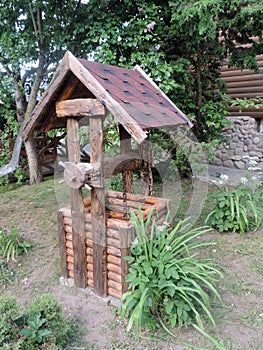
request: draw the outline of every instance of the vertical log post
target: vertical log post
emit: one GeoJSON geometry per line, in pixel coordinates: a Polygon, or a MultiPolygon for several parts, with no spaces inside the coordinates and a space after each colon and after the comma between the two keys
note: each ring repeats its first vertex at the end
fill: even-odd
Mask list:
{"type": "MultiPolygon", "coordinates": [[[[106,222],[105,205],[104,188],[91,189],[91,218],[92,230],[93,252],[93,275],[94,289],[96,294],[102,297],[107,297],[107,272],[106,249],[106,222]]],[[[100,163],[100,173],[103,181],[104,172],[103,171],[103,159],[104,155],[103,140],[103,116],[99,117],[90,117],[90,163],[100,163]]]]}
{"type": "Polygon", "coordinates": [[[130,283],[126,282],[126,277],[129,271],[129,266],[128,262],[124,259],[126,256],[130,256],[131,254],[130,248],[135,238],[135,231],[133,226],[125,228],[123,227],[119,227],[120,241],[121,261],[121,275],[122,293],[124,294],[128,289],[129,284],[130,283]]]}
{"type": "MultiPolygon", "coordinates": [[[[131,136],[121,124],[119,125],[120,145],[120,150],[121,154],[129,153],[132,149],[131,144],[131,136]]],[[[122,176],[123,190],[127,193],[132,193],[134,192],[133,179],[133,172],[130,170],[125,170],[127,171],[123,171],[122,176]]]]}
{"type": "Polygon", "coordinates": [[[147,139],[140,144],[139,147],[140,156],[142,160],[142,166],[140,170],[140,193],[143,195],[152,196],[153,186],[152,166],[153,160],[152,153],[151,151],[149,139],[147,139]]]}
{"type": "MultiPolygon", "coordinates": [[[[82,189],[74,189],[70,189],[71,204],[72,226],[72,242],[73,246],[74,266],[74,281],[75,285],[81,288],[86,288],[87,284],[87,275],[86,254],[85,231],[85,214],[82,193],[82,189]]],[[[73,118],[67,118],[67,137],[68,157],[68,161],[77,163],[80,162],[80,151],[79,130],[78,121],[73,118]]]]}
{"type": "Polygon", "coordinates": [[[64,278],[68,278],[67,256],[66,249],[66,234],[64,228],[64,216],[62,211],[58,211],[57,217],[58,225],[58,236],[60,253],[61,261],[61,276],[64,278]]]}

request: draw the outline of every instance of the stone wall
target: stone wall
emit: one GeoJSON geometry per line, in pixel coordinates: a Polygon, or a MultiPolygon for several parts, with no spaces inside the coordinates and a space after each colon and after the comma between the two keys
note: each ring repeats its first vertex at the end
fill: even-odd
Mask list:
{"type": "Polygon", "coordinates": [[[258,127],[255,118],[242,116],[243,117],[232,117],[228,119],[233,123],[231,127],[225,131],[226,141],[218,146],[215,152],[215,159],[213,163],[216,165],[230,167],[240,169],[246,169],[248,165],[248,160],[252,158],[253,159],[257,160],[258,163],[263,164],[263,133],[258,131],[258,127]]]}

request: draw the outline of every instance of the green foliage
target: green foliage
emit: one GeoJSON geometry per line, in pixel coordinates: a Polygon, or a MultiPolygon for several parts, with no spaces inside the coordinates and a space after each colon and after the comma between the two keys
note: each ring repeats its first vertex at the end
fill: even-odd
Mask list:
{"type": "Polygon", "coordinates": [[[34,342],[39,343],[39,344],[43,342],[44,338],[45,338],[53,333],[51,331],[47,329],[41,329],[41,328],[47,320],[45,318],[41,318],[40,314],[35,314],[33,318],[33,319],[27,321],[28,327],[21,330],[20,333],[22,335],[29,338],[34,342]]]}
{"type": "Polygon", "coordinates": [[[166,325],[173,327],[177,325],[181,327],[191,325],[197,322],[201,330],[203,326],[201,319],[205,316],[214,324],[214,320],[210,310],[212,295],[220,299],[219,294],[215,287],[216,282],[221,275],[210,260],[197,258],[197,251],[212,244],[198,239],[208,231],[206,227],[190,228],[186,220],[179,222],[171,231],[165,226],[157,227],[149,215],[145,223],[141,214],[138,220],[133,212],[132,217],[137,236],[136,240],[131,248],[132,256],[126,258],[130,266],[129,273],[126,278],[130,290],[123,295],[122,300],[124,304],[122,311],[122,317],[129,316],[127,329],[130,330],[133,326],[137,335],[143,325],[151,327],[156,324],[166,325]]]}
{"type": "Polygon", "coordinates": [[[1,255],[6,258],[7,263],[10,259],[14,261],[16,257],[24,253],[28,254],[28,249],[31,248],[31,244],[25,241],[25,240],[22,236],[18,234],[17,229],[14,225],[11,229],[10,233],[7,232],[7,231],[0,227],[0,255],[1,255]]]}
{"type": "Polygon", "coordinates": [[[9,284],[13,282],[16,276],[16,275],[15,271],[11,268],[9,267],[7,262],[3,260],[0,260],[0,285],[2,289],[5,289],[8,285],[9,284]]]}
{"type": "Polygon", "coordinates": [[[233,189],[229,189],[225,187],[220,188],[218,193],[213,194],[212,196],[215,200],[215,205],[207,216],[206,223],[217,229],[220,232],[225,232],[229,231],[242,233],[249,231],[256,231],[260,226],[262,219],[262,190],[258,194],[253,193],[248,186],[240,185],[233,189]]]}
{"type": "Polygon", "coordinates": [[[52,294],[46,294],[38,296],[28,305],[26,312],[23,312],[22,308],[18,303],[16,299],[9,294],[4,294],[0,296],[0,310],[1,314],[0,323],[0,346],[5,349],[30,350],[46,349],[47,350],[58,350],[64,348],[72,339],[72,335],[70,329],[72,325],[66,319],[62,313],[62,309],[52,294]]]}

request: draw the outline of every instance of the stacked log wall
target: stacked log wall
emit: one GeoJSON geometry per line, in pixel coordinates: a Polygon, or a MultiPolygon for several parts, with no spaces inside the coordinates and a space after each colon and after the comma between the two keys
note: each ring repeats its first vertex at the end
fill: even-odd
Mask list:
{"type": "MultiPolygon", "coordinates": [[[[106,249],[107,255],[107,288],[108,294],[119,299],[123,294],[127,290],[128,286],[125,280],[128,270],[128,265],[124,257],[130,254],[130,247],[135,237],[134,228],[132,222],[124,218],[123,213],[123,204],[122,193],[113,191],[108,191],[106,196],[107,218],[106,222],[107,234],[107,245],[106,249]]],[[[68,207],[59,209],[60,225],[64,228],[59,230],[60,234],[60,245],[66,245],[60,247],[61,255],[61,259],[67,261],[61,264],[67,270],[61,273],[63,277],[74,278],[74,254],[72,242],[72,228],[71,209],[68,207]],[[64,230],[65,239],[61,236],[64,230]]],[[[134,210],[139,216],[139,207],[145,220],[153,209],[158,225],[164,222],[170,209],[170,201],[155,197],[150,197],[132,194],[128,194],[127,201],[128,208],[134,210]]],[[[94,287],[93,272],[93,248],[91,224],[90,203],[90,198],[84,199],[85,211],[86,255],[87,273],[87,286],[94,287]]]]}

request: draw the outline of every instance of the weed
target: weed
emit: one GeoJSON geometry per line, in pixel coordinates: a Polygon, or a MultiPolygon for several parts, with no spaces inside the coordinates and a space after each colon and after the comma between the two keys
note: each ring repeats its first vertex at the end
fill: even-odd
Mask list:
{"type": "Polygon", "coordinates": [[[9,233],[5,230],[2,228],[0,228],[0,255],[1,255],[6,258],[7,263],[11,258],[14,262],[15,261],[15,257],[24,253],[28,254],[28,249],[31,248],[31,244],[25,241],[25,240],[22,236],[18,234],[17,229],[17,227],[13,226],[10,233],[9,233]]]}

